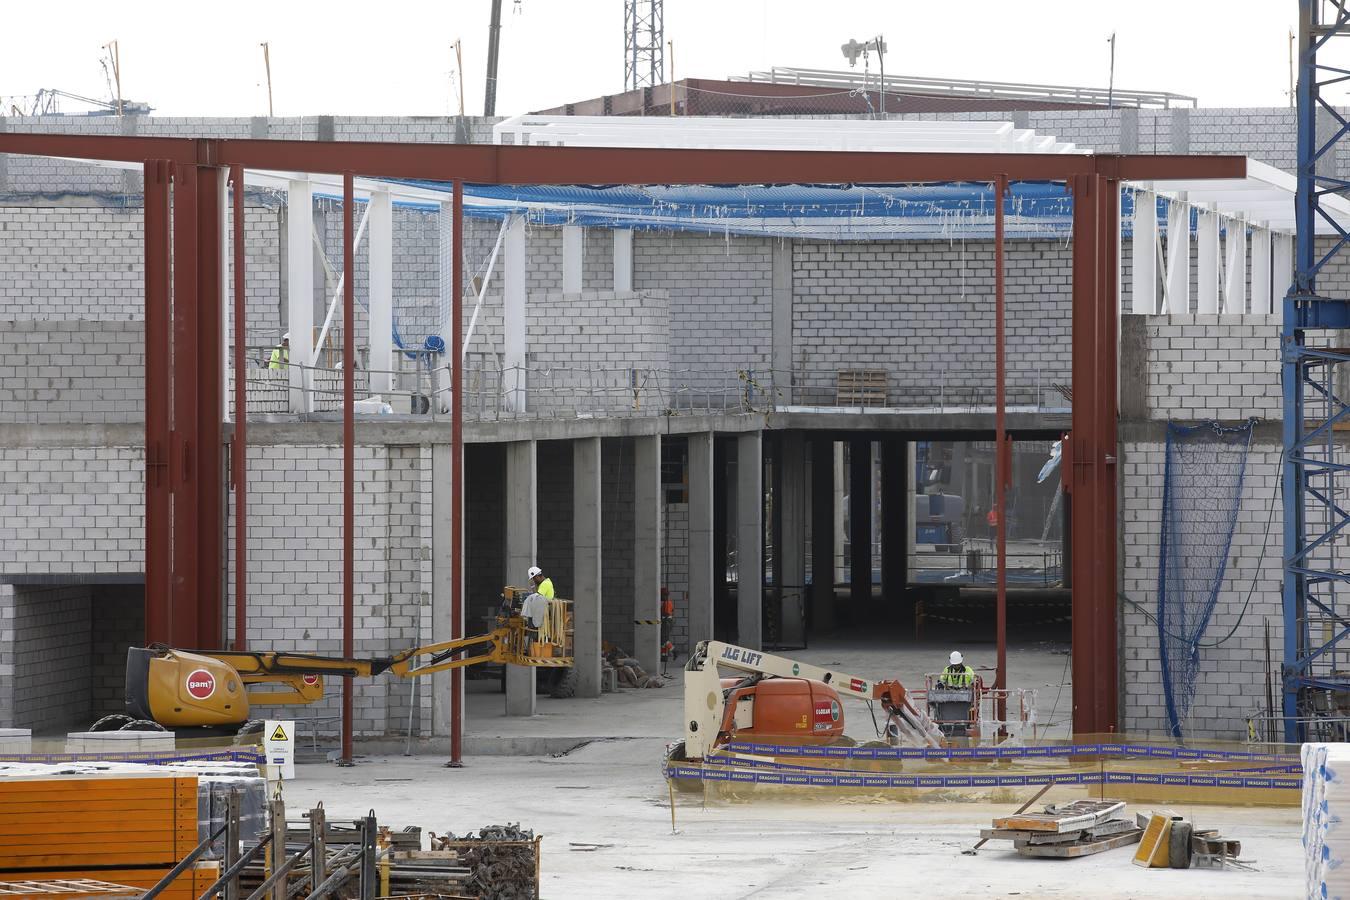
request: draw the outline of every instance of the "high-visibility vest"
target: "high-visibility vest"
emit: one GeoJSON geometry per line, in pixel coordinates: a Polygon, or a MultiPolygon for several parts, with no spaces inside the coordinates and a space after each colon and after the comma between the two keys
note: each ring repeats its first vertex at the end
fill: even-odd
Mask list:
{"type": "Polygon", "coordinates": [[[278,346],[272,351],[269,364],[269,369],[282,369],[288,367],[289,357],[289,352],[287,348],[278,346]]]}
{"type": "Polygon", "coordinates": [[[550,578],[545,577],[536,588],[536,592],[548,599],[554,599],[555,595],[555,588],[550,578]]]}
{"type": "Polygon", "coordinates": [[[940,677],[940,683],[948,687],[959,688],[971,687],[975,679],[975,674],[972,668],[966,665],[950,665],[945,668],[940,677]]]}

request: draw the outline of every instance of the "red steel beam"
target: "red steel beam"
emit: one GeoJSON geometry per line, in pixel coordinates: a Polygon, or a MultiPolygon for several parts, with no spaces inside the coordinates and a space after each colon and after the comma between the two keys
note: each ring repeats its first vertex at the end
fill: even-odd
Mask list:
{"type": "Polygon", "coordinates": [[[245,185],[243,167],[232,167],[230,177],[233,187],[233,350],[235,411],[233,418],[234,428],[231,457],[233,486],[235,491],[234,628],[233,650],[244,650],[247,645],[247,386],[246,349],[247,327],[246,314],[245,185]]]}
{"type": "Polygon", "coordinates": [[[172,229],[173,237],[173,418],[171,473],[173,500],[172,583],[169,630],[171,644],[180,647],[197,647],[198,536],[198,389],[197,334],[200,326],[197,301],[199,256],[196,252],[198,221],[198,171],[196,165],[175,165],[174,174],[172,229]]]}
{"type": "Polygon", "coordinates": [[[145,536],[145,642],[170,642],[172,496],[169,467],[172,413],[171,379],[170,220],[170,164],[163,160],[147,160],[144,166],[145,345],[145,536]]]}
{"type": "Polygon", "coordinates": [[[1105,175],[1121,179],[1148,180],[1246,177],[1245,157],[1235,156],[937,153],[896,153],[848,151],[708,150],[487,145],[453,145],[50,135],[0,134],[0,152],[138,162],[154,157],[182,162],[302,172],[352,172],[355,176],[422,179],[492,184],[661,184],[806,182],[825,183],[952,181],[987,181],[992,173],[1001,172],[1013,180],[1064,180],[1080,175],[1105,175]]]}
{"type": "MultiPolygon", "coordinates": [[[[996,520],[996,635],[997,643],[995,689],[1002,690],[1007,688],[1007,546],[1006,497],[1009,485],[1008,440],[1006,425],[1006,378],[1004,205],[1007,188],[1007,176],[999,175],[995,180],[995,306],[996,424],[994,505],[996,520]]],[[[996,705],[996,717],[1002,722],[1006,717],[1005,701],[1001,696],[996,705]]],[[[1007,730],[1000,725],[999,734],[1005,734],[1007,730]]]]}
{"type": "MultiPolygon", "coordinates": [[[[343,610],[342,615],[343,655],[349,659],[354,657],[354,409],[355,339],[354,287],[355,279],[354,256],[354,182],[352,173],[346,172],[343,177],[343,292],[343,570],[343,610]]],[[[353,737],[354,687],[352,677],[343,678],[341,755],[339,765],[353,765],[353,737]]]]}
{"type": "Polygon", "coordinates": [[[1120,299],[1118,282],[1120,182],[1112,177],[1097,177],[1099,204],[1097,276],[1097,350],[1096,439],[1098,468],[1095,479],[1096,498],[1093,522],[1097,540],[1092,553],[1094,568],[1091,582],[1097,609],[1092,647],[1097,666],[1093,705],[1101,711],[1097,732],[1118,730],[1118,595],[1119,573],[1117,565],[1118,493],[1118,355],[1120,299]]]}
{"type": "Polygon", "coordinates": [[[224,571],[224,528],[223,377],[223,247],[222,184],[224,170],[214,167],[198,167],[196,270],[197,274],[195,343],[190,362],[196,367],[196,462],[192,468],[196,498],[198,547],[196,584],[193,589],[196,631],[193,646],[211,648],[223,646],[222,576],[224,571]]]}
{"type": "MultiPolygon", "coordinates": [[[[463,472],[462,341],[463,227],[462,206],[463,182],[454,180],[452,197],[452,273],[451,342],[449,350],[451,358],[451,417],[452,421],[450,502],[453,510],[451,518],[451,637],[456,640],[464,637],[464,621],[462,588],[463,472]]],[[[451,756],[448,766],[455,767],[462,766],[463,694],[463,670],[451,669],[451,756]]]]}

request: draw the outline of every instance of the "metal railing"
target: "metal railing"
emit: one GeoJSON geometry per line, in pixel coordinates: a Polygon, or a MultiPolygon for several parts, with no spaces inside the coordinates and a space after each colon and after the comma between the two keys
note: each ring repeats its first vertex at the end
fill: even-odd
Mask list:
{"type": "MultiPolygon", "coordinates": [[[[558,366],[533,364],[505,366],[490,354],[471,354],[463,369],[463,411],[467,422],[828,410],[855,412],[887,411],[992,413],[993,409],[993,376],[967,368],[939,366],[936,371],[807,369],[787,371],[730,368],[723,370],[628,365],[558,366]],[[844,377],[861,371],[870,376],[866,379],[844,377]]],[[[452,393],[451,373],[443,354],[426,351],[399,352],[395,370],[357,369],[355,401],[379,399],[382,405],[359,411],[422,415],[435,419],[448,415],[452,393]]],[[[343,370],[292,363],[280,369],[252,366],[247,373],[249,415],[274,415],[335,412],[342,408],[343,370]]],[[[1010,375],[1007,407],[1014,412],[1068,413],[1067,374],[1037,370],[1010,375]]]]}

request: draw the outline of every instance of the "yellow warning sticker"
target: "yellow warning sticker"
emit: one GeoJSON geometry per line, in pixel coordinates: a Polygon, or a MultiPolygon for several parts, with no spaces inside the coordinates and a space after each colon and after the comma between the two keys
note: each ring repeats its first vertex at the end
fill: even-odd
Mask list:
{"type": "Polygon", "coordinates": [[[279,723],[271,735],[268,740],[275,742],[284,742],[290,740],[282,727],[279,723]]]}

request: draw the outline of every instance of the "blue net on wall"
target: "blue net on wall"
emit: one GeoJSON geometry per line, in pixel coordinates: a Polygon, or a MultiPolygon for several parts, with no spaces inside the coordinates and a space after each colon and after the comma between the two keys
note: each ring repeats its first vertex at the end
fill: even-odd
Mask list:
{"type": "Polygon", "coordinates": [[[1195,694],[1202,638],[1212,615],[1223,580],[1241,503],[1244,476],[1254,421],[1233,427],[1210,421],[1189,427],[1168,422],[1159,555],[1158,622],[1162,677],[1171,734],[1178,739],[1195,694]]]}

